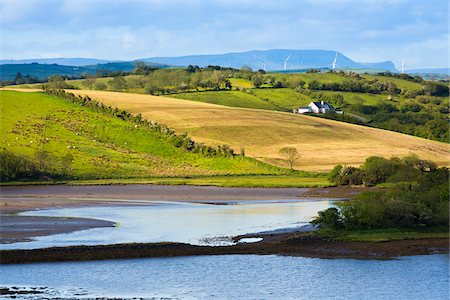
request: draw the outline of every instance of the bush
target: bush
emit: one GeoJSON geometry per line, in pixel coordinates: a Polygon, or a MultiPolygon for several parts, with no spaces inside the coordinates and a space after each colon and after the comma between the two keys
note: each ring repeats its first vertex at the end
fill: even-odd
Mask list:
{"type": "Polygon", "coordinates": [[[312,221],[311,224],[316,225],[317,225],[321,228],[328,229],[337,229],[342,228],[343,225],[341,215],[338,209],[334,207],[332,207],[322,211],[318,212],[319,216],[312,221]]]}
{"type": "MultiPolygon", "coordinates": [[[[382,161],[378,158],[372,158],[369,165],[380,162],[383,167],[376,170],[388,170],[392,168],[385,165],[400,163],[400,170],[415,170],[414,181],[398,184],[388,190],[366,191],[356,196],[350,201],[340,203],[337,208],[332,208],[319,212],[319,216],[313,220],[311,224],[317,224],[320,228],[335,229],[344,228],[349,230],[360,229],[395,228],[407,228],[442,225],[449,226],[449,170],[445,168],[437,168],[430,166],[423,167],[428,163],[413,156],[401,160],[397,159],[382,161]]],[[[337,173],[340,168],[336,167],[333,174],[337,173]]],[[[345,169],[341,167],[340,172],[345,169]]]]}
{"type": "Polygon", "coordinates": [[[363,182],[363,175],[362,171],[358,168],[357,168],[349,166],[347,167],[343,167],[339,170],[339,174],[335,179],[335,183],[339,185],[361,185],[363,182]]]}

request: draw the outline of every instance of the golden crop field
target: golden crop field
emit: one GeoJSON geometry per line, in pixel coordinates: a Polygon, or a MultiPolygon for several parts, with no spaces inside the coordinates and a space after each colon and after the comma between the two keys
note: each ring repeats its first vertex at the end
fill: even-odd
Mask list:
{"type": "Polygon", "coordinates": [[[313,117],[280,112],[228,107],[199,102],[159,96],[101,91],[81,90],[73,90],[73,94],[88,95],[93,99],[101,101],[107,105],[120,108],[136,114],[140,113],[146,118],[167,125],[180,133],[188,133],[194,140],[212,145],[227,144],[237,151],[244,147],[246,155],[276,165],[287,166],[279,153],[280,149],[287,146],[296,147],[300,155],[295,167],[299,169],[315,171],[328,171],[337,164],[350,165],[360,165],[367,157],[375,155],[386,157],[403,156],[413,153],[424,159],[429,159],[441,165],[449,165],[449,155],[450,145],[394,132],[313,117]]]}

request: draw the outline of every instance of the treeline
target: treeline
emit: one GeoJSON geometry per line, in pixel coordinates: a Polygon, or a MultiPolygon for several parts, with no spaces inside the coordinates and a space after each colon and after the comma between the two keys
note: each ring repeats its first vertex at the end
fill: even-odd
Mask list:
{"type": "Polygon", "coordinates": [[[415,100],[404,100],[402,104],[398,106],[395,102],[387,100],[385,101],[380,100],[376,104],[370,105],[365,105],[363,99],[354,95],[352,103],[347,103],[342,95],[337,93],[329,94],[318,92],[314,92],[304,89],[300,91],[316,101],[325,101],[330,103],[337,108],[341,108],[350,113],[338,114],[331,112],[315,116],[341,121],[380,128],[425,138],[444,142],[448,142],[450,131],[450,127],[448,121],[449,103],[442,98],[429,96],[418,96],[415,100]],[[350,115],[353,113],[362,117],[359,118],[350,115]]]}
{"type": "Polygon", "coordinates": [[[364,180],[368,180],[373,183],[378,182],[387,182],[396,183],[394,187],[384,190],[363,192],[350,201],[341,203],[337,206],[320,212],[318,217],[311,223],[319,225],[320,229],[330,230],[347,230],[364,229],[425,227],[430,226],[443,225],[448,226],[449,222],[449,170],[445,168],[437,168],[431,163],[412,157],[401,159],[384,160],[380,158],[369,158],[361,168],[336,168],[333,172],[335,180],[345,183],[353,180],[360,181],[359,176],[364,180]]]}
{"type": "MultiPolygon", "coordinates": [[[[358,74],[350,72],[349,74],[341,72],[340,75],[346,77],[342,82],[332,82],[330,83],[313,80],[307,83],[300,81],[298,87],[299,88],[307,88],[311,90],[324,90],[346,92],[353,92],[377,94],[400,95],[410,98],[414,98],[421,95],[434,96],[439,96],[444,97],[449,95],[449,86],[442,83],[428,81],[423,83],[423,80],[409,80],[423,84],[423,87],[419,90],[399,89],[394,82],[388,80],[386,81],[382,81],[377,78],[375,78],[368,80],[358,74]]],[[[388,76],[392,77],[404,79],[405,76],[388,76]]]]}
{"type": "Polygon", "coordinates": [[[265,71],[261,70],[255,72],[250,68],[245,66],[239,69],[230,68],[210,65],[204,68],[190,65],[186,68],[161,69],[148,66],[143,63],[138,62],[136,67],[131,75],[142,75],[140,76],[126,76],[119,75],[114,77],[108,81],[100,80],[92,76],[87,78],[81,83],[88,89],[141,92],[154,95],[162,95],[193,91],[231,90],[233,88],[229,78],[240,78],[252,81],[255,87],[259,87],[263,84],[266,83],[276,87],[281,87],[281,84],[272,77],[264,77],[265,71]]]}
{"type": "Polygon", "coordinates": [[[410,155],[402,159],[395,157],[388,159],[382,157],[374,156],[367,158],[365,162],[360,168],[349,166],[336,165],[329,175],[329,180],[337,185],[358,185],[373,186],[379,184],[388,182],[393,183],[408,181],[408,182],[415,181],[425,173],[435,171],[437,168],[435,164],[429,161],[420,159],[415,155],[410,155]]]}
{"type": "Polygon", "coordinates": [[[100,102],[93,100],[88,96],[78,96],[60,89],[51,89],[45,88],[44,92],[50,95],[53,95],[88,108],[94,111],[102,113],[127,121],[131,122],[138,126],[140,126],[158,134],[160,137],[165,139],[177,148],[181,148],[189,152],[196,153],[206,156],[214,156],[231,157],[235,156],[234,151],[227,145],[220,145],[216,147],[207,146],[193,141],[187,134],[176,134],[174,130],[165,125],[146,120],[140,114],[134,115],[124,110],[107,106],[100,102]]]}
{"type": "Polygon", "coordinates": [[[0,153],[0,182],[5,182],[25,179],[30,180],[43,180],[56,179],[60,180],[69,179],[72,177],[72,170],[73,156],[69,153],[61,157],[56,156],[44,151],[37,151],[33,157],[29,157],[24,155],[11,152],[7,150],[2,150],[0,153]]]}
{"type": "MultiPolygon", "coordinates": [[[[294,74],[284,75],[278,75],[276,84],[272,84],[272,87],[282,87],[293,88],[299,90],[303,89],[320,91],[321,90],[327,91],[350,92],[368,93],[375,94],[402,95],[409,98],[413,98],[424,95],[429,96],[440,96],[444,97],[449,95],[449,86],[440,82],[424,81],[421,77],[417,76],[413,77],[405,74],[380,73],[376,75],[402,79],[417,83],[421,83],[424,86],[419,90],[399,89],[395,83],[389,80],[381,80],[377,78],[368,79],[361,75],[353,72],[336,71],[329,71],[328,74],[336,74],[344,78],[341,82],[325,82],[314,79],[309,81],[305,81],[301,77],[294,74]]],[[[307,72],[310,73],[317,73],[315,72],[307,72]]],[[[272,75],[266,75],[270,77],[272,75]]]]}
{"type": "Polygon", "coordinates": [[[17,72],[15,78],[12,80],[4,80],[0,82],[0,86],[16,85],[23,84],[30,84],[46,82],[46,80],[42,80],[38,78],[30,76],[29,74],[23,76],[21,72],[17,72]]]}

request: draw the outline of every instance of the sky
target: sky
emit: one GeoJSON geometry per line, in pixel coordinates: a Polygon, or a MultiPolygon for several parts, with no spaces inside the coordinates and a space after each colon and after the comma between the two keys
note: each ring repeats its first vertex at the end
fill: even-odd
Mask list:
{"type": "Polygon", "coordinates": [[[370,62],[390,60],[399,68],[404,58],[407,69],[430,67],[447,67],[449,62],[449,16],[447,0],[255,0],[122,0],[0,0],[0,59],[82,57],[115,60],[131,60],[156,56],[176,56],[196,54],[210,54],[269,49],[321,49],[338,51],[357,62],[370,62]]]}

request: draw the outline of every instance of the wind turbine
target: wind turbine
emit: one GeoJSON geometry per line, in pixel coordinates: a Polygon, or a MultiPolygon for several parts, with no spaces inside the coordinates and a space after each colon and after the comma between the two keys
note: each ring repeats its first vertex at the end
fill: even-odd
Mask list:
{"type": "Polygon", "coordinates": [[[335,57],[332,63],[332,69],[336,69],[336,66],[338,53],[336,51],[335,57]]]}
{"type": "Polygon", "coordinates": [[[257,59],[261,62],[263,66],[263,70],[266,71],[267,71],[267,61],[266,61],[262,59],[257,57],[257,59]]]}
{"type": "Polygon", "coordinates": [[[406,60],[402,59],[401,69],[401,73],[403,74],[405,70],[406,64],[405,65],[405,61],[406,60]]]}
{"type": "Polygon", "coordinates": [[[288,60],[292,57],[292,54],[291,54],[285,59],[284,64],[284,70],[287,70],[287,64],[288,60]]]}

